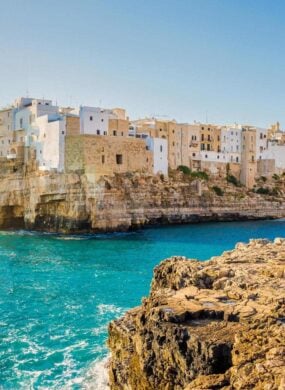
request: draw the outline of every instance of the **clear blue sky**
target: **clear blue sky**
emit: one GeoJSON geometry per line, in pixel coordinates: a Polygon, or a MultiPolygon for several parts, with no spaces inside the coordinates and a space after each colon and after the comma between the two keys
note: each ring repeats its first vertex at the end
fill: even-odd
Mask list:
{"type": "Polygon", "coordinates": [[[131,117],[141,117],[154,114],[165,115],[181,121],[205,120],[207,112],[209,122],[245,122],[265,126],[277,120],[285,124],[285,1],[281,0],[80,0],[10,0],[1,2],[0,19],[0,106],[6,105],[17,96],[26,95],[56,99],[62,105],[91,105],[109,107],[119,106],[127,109],[131,117]]]}

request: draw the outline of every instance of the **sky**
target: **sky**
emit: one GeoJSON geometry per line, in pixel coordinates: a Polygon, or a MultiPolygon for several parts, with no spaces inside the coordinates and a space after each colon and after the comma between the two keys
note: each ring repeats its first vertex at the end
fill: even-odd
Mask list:
{"type": "Polygon", "coordinates": [[[265,127],[278,120],[285,126],[285,1],[280,0],[79,0],[11,0],[0,3],[0,106],[5,106],[19,96],[26,96],[50,98],[61,105],[79,106],[124,107],[131,118],[158,116],[183,122],[206,121],[213,123],[235,123],[252,124],[265,127]]]}

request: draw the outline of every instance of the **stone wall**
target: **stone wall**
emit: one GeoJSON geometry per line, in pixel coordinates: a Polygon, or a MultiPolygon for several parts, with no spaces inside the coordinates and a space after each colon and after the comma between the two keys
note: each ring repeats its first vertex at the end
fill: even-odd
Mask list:
{"type": "Polygon", "coordinates": [[[80,119],[79,117],[70,115],[66,115],[66,136],[75,136],[80,134],[80,119]]]}
{"type": "Polygon", "coordinates": [[[153,164],[153,157],[151,152],[146,149],[146,145],[144,141],[140,139],[129,138],[125,137],[107,136],[81,135],[79,136],[72,136],[66,137],[65,156],[65,169],[67,172],[76,171],[80,171],[100,177],[102,175],[111,175],[115,173],[133,172],[135,171],[152,173],[153,164]]]}

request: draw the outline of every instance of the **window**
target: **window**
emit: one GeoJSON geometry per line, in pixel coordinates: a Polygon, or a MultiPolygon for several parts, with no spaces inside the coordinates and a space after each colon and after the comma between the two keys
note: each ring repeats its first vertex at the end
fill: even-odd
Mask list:
{"type": "Polygon", "coordinates": [[[218,140],[219,141],[220,141],[220,137],[219,134],[217,138],[218,140]]]}
{"type": "Polygon", "coordinates": [[[124,132],[121,132],[121,136],[125,135],[124,134],[124,132]]]}
{"type": "Polygon", "coordinates": [[[172,145],[175,146],[175,142],[173,142],[172,145]]]}
{"type": "Polygon", "coordinates": [[[208,155],[206,153],[205,158],[208,158],[208,155]]]}
{"type": "Polygon", "coordinates": [[[64,133],[66,132],[62,131],[62,135],[66,134],[64,133]]]}
{"type": "Polygon", "coordinates": [[[119,165],[123,164],[123,158],[122,154],[116,154],[116,163],[119,165]]]}
{"type": "Polygon", "coordinates": [[[89,117],[90,121],[93,121],[93,116],[91,116],[89,117]]]}
{"type": "Polygon", "coordinates": [[[104,135],[107,135],[107,131],[104,131],[104,135]]]}
{"type": "Polygon", "coordinates": [[[208,128],[208,132],[209,131],[212,129],[208,128]]]}
{"type": "Polygon", "coordinates": [[[102,117],[101,122],[104,122],[104,119],[102,117]]]}
{"type": "Polygon", "coordinates": [[[210,151],[210,144],[207,145],[207,150],[210,151]]]}
{"type": "Polygon", "coordinates": [[[201,150],[205,150],[205,144],[202,143],[201,146],[201,150]]]}
{"type": "Polygon", "coordinates": [[[20,118],[20,128],[24,127],[23,126],[23,118],[20,118]]]}
{"type": "Polygon", "coordinates": [[[117,131],[115,130],[113,130],[113,136],[117,136],[117,131]]]}
{"type": "Polygon", "coordinates": [[[200,128],[203,130],[204,130],[204,127],[200,128]]]}
{"type": "Polygon", "coordinates": [[[211,138],[209,134],[208,137],[208,141],[211,141],[211,138]]]}
{"type": "Polygon", "coordinates": [[[46,138],[46,134],[44,132],[43,138],[46,138]]]}
{"type": "Polygon", "coordinates": [[[44,104],[47,106],[50,104],[47,102],[44,104]]]}
{"type": "Polygon", "coordinates": [[[237,156],[236,158],[236,162],[238,163],[239,162],[239,158],[237,156]]]}
{"type": "Polygon", "coordinates": [[[204,141],[204,134],[202,134],[201,140],[204,141]]]}
{"type": "Polygon", "coordinates": [[[101,158],[102,165],[103,164],[105,163],[105,155],[102,155],[101,158]]]}
{"type": "Polygon", "coordinates": [[[97,130],[96,133],[98,135],[100,135],[100,130],[97,130]]]}
{"type": "Polygon", "coordinates": [[[254,156],[252,156],[252,162],[254,162],[254,156]]]}
{"type": "Polygon", "coordinates": [[[164,151],[163,150],[163,146],[161,144],[160,146],[160,152],[164,151]]]}
{"type": "Polygon", "coordinates": [[[174,135],[175,131],[175,130],[173,129],[172,131],[174,135]]]}
{"type": "Polygon", "coordinates": [[[196,153],[192,153],[192,156],[195,157],[196,155],[196,153]]]}
{"type": "Polygon", "coordinates": [[[218,159],[221,157],[218,155],[217,158],[218,159]]]}

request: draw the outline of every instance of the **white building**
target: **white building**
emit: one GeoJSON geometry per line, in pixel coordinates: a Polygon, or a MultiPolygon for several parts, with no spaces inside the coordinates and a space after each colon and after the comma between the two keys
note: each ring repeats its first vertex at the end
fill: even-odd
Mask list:
{"type": "Polygon", "coordinates": [[[108,134],[109,126],[109,119],[121,119],[122,115],[122,111],[119,115],[115,113],[115,111],[108,109],[104,109],[97,107],[92,107],[80,106],[79,110],[75,110],[71,111],[71,113],[79,115],[80,119],[80,134],[103,135],[114,135],[112,134],[108,134]]]}
{"type": "Polygon", "coordinates": [[[277,169],[284,170],[285,168],[285,145],[279,144],[275,141],[270,141],[269,140],[267,149],[262,153],[262,159],[271,159],[275,160],[275,166],[277,169]]]}
{"type": "Polygon", "coordinates": [[[267,130],[262,128],[256,128],[256,158],[257,160],[261,159],[265,159],[264,154],[267,149],[267,142],[268,144],[267,135],[267,130]]]}
{"type": "Polygon", "coordinates": [[[57,115],[45,115],[36,119],[35,124],[37,131],[38,135],[35,142],[37,160],[39,165],[39,170],[49,170],[54,169],[60,172],[64,171],[64,149],[65,145],[66,123],[66,117],[60,117],[57,115]]]}
{"type": "Polygon", "coordinates": [[[198,156],[201,161],[215,162],[226,163],[230,162],[229,157],[229,155],[225,153],[212,151],[200,151],[198,156]]]}
{"type": "Polygon", "coordinates": [[[168,175],[168,143],[166,139],[158,138],[147,137],[145,140],[148,148],[153,154],[153,172],[154,174],[161,173],[165,175],[168,175]]]}
{"type": "Polygon", "coordinates": [[[232,162],[239,163],[241,162],[242,142],[242,130],[241,126],[237,125],[233,125],[235,126],[225,126],[221,128],[221,152],[226,155],[226,162],[232,162]]]}

